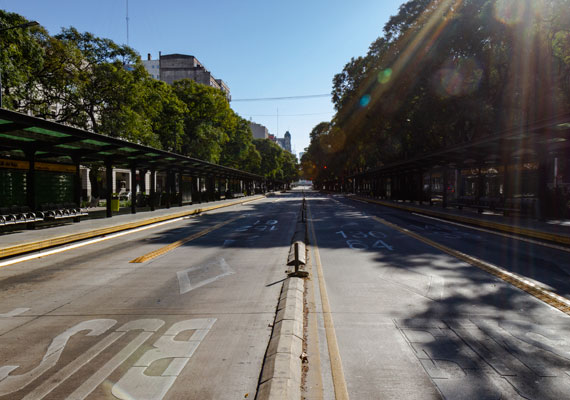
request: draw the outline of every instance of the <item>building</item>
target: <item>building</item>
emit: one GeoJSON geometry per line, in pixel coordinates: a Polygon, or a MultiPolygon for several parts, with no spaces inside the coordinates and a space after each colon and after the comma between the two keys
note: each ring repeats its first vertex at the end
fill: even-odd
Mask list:
{"type": "Polygon", "coordinates": [[[269,132],[267,128],[263,125],[250,121],[249,123],[253,134],[253,138],[258,139],[268,139],[269,137],[269,132]]]}
{"type": "Polygon", "coordinates": [[[198,59],[191,55],[175,54],[164,55],[159,54],[159,60],[152,60],[150,54],[147,54],[147,60],[143,60],[143,64],[148,72],[153,78],[161,80],[171,85],[175,81],[183,79],[190,79],[198,83],[206,85],[223,91],[230,102],[231,98],[229,86],[222,79],[216,79],[204,66],[198,59]]]}
{"type": "Polygon", "coordinates": [[[147,56],[147,60],[142,60],[142,62],[145,68],[150,75],[155,79],[160,80],[160,65],[159,60],[153,60],[152,61],[151,56],[150,52],[147,56]]]}
{"type": "Polygon", "coordinates": [[[287,151],[291,153],[292,153],[291,144],[291,135],[289,131],[287,131],[284,136],[284,138],[275,138],[276,143],[282,148],[287,151]]]}

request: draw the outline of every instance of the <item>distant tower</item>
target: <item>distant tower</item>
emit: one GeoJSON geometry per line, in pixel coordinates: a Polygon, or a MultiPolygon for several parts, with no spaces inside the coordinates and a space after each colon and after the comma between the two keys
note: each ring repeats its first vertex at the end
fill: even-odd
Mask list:
{"type": "Polygon", "coordinates": [[[284,136],[284,147],[286,151],[292,152],[291,145],[291,135],[289,131],[286,131],[286,132],[284,136]]]}
{"type": "Polygon", "coordinates": [[[129,13],[128,0],[126,0],[126,24],[127,42],[127,46],[129,46],[129,13]]]}

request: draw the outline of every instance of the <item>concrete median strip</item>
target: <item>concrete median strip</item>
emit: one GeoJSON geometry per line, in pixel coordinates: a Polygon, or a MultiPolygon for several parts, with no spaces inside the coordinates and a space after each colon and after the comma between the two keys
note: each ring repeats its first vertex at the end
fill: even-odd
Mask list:
{"type": "Polygon", "coordinates": [[[302,371],[302,365],[304,334],[303,328],[304,320],[304,295],[305,283],[303,278],[308,276],[307,272],[298,269],[306,264],[306,255],[307,231],[305,214],[306,210],[305,200],[304,198],[289,253],[287,265],[295,265],[295,271],[289,273],[283,285],[278,304],[271,337],[265,356],[256,398],[260,400],[297,400],[301,398],[302,371]]]}
{"type": "Polygon", "coordinates": [[[303,278],[289,277],[284,283],[280,297],[271,337],[266,354],[256,398],[260,400],[291,399],[297,400],[301,398],[302,351],[303,343],[303,310],[304,282],[303,278]]]}

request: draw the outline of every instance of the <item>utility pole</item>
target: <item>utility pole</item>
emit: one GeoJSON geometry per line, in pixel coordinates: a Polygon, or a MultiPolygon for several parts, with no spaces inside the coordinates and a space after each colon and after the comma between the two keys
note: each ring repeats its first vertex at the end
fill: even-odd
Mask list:
{"type": "MultiPolygon", "coordinates": [[[[5,27],[1,27],[0,29],[0,33],[9,30],[20,28],[25,28],[39,25],[40,24],[36,21],[29,21],[29,22],[13,26],[5,27]]],[[[2,85],[2,81],[1,76],[2,78],[2,72],[0,67],[0,109],[3,105],[3,101],[2,94],[3,90],[2,85]]]]}
{"type": "Polygon", "coordinates": [[[126,26],[127,42],[127,46],[129,46],[129,15],[128,0],[126,0],[126,26]]]}

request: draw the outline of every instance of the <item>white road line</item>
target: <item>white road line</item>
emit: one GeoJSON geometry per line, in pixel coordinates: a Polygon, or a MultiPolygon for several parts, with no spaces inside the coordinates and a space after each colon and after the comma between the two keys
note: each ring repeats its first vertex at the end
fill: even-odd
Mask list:
{"type": "Polygon", "coordinates": [[[18,263],[27,261],[59,253],[81,247],[112,239],[134,233],[158,227],[167,224],[180,221],[189,217],[182,217],[174,219],[129,230],[81,242],[51,250],[36,253],[29,255],[8,260],[0,263],[0,268],[18,263]]]}
{"type": "MultiPolygon", "coordinates": [[[[117,368],[154,334],[154,332],[142,332],[110,360],[70,395],[66,398],[69,400],[81,400],[86,398],[90,394],[117,368]]],[[[122,336],[125,333],[121,333],[122,336]]]]}
{"type": "Polygon", "coordinates": [[[180,294],[184,294],[190,291],[208,284],[213,282],[225,276],[235,273],[227,263],[224,258],[220,258],[212,262],[194,267],[192,267],[182,271],[178,271],[177,274],[179,285],[180,294]],[[223,272],[211,278],[192,284],[188,274],[191,272],[199,270],[208,270],[213,266],[219,266],[223,272]]]}
{"type": "Polygon", "coordinates": [[[30,310],[30,308],[17,308],[7,313],[1,314],[0,313],[0,318],[8,318],[16,316],[24,313],[30,310]]]}
{"type": "Polygon", "coordinates": [[[66,380],[78,370],[91,361],[103,351],[124,335],[124,332],[114,332],[96,344],[87,351],[53,375],[39,386],[23,398],[23,400],[30,400],[41,399],[50,393],[66,380]]]}
{"type": "Polygon", "coordinates": [[[76,334],[83,331],[88,331],[87,336],[98,336],[108,331],[118,321],[111,319],[95,319],[81,322],[72,327],[55,337],[52,341],[39,365],[23,374],[17,375],[8,375],[20,366],[4,366],[0,367],[0,396],[12,393],[25,387],[56,365],[69,339],[76,334]]]}
{"type": "Polygon", "coordinates": [[[178,376],[215,322],[215,318],[205,318],[181,321],[176,323],[162,336],[155,341],[151,349],[147,350],[121,378],[113,387],[111,391],[114,396],[120,399],[159,400],[165,396],[174,383],[178,376]],[[156,376],[147,374],[147,370],[155,361],[170,359],[170,363],[161,375],[156,376]],[[195,331],[188,340],[175,340],[179,333],[188,330],[195,331]]]}

